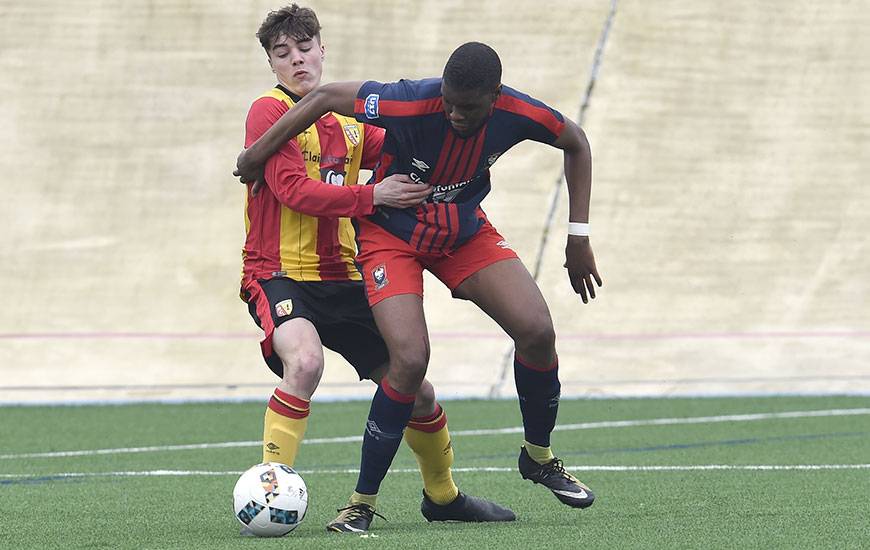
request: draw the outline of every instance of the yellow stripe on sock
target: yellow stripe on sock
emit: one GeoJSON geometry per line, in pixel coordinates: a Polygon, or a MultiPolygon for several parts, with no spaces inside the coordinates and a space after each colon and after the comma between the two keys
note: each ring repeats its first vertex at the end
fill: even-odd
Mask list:
{"type": "Polygon", "coordinates": [[[376,508],[376,504],[378,495],[377,494],[371,495],[362,494],[354,491],[350,498],[349,503],[352,504],[366,504],[372,507],[372,508],[376,508]]]}
{"type": "Polygon", "coordinates": [[[555,458],[550,446],[544,447],[538,446],[524,441],[524,446],[530,457],[539,464],[546,464],[555,458]]]}

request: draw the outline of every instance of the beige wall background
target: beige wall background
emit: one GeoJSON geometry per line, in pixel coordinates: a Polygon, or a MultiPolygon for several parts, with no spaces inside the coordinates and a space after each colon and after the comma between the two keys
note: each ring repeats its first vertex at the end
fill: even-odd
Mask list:
{"type": "MultiPolygon", "coordinates": [[[[600,65],[582,122],[591,140],[595,162],[591,237],[605,285],[595,303],[583,305],[571,290],[562,268],[566,193],[560,188],[539,279],[557,328],[564,396],[810,393],[870,393],[870,200],[868,146],[870,142],[870,13],[860,1],[747,1],[557,1],[542,3],[319,0],[310,2],[321,18],[327,51],[326,80],[438,76],[451,50],[468,39],[488,42],[501,53],[505,81],[577,119],[600,47],[600,65]]],[[[0,166],[3,194],[0,216],[0,402],[142,399],[265,398],[276,381],[259,359],[258,332],[237,296],[243,228],[243,189],[231,175],[249,102],[274,83],[254,33],[267,12],[281,3],[208,1],[0,1],[0,166]]],[[[511,396],[514,382],[504,362],[511,342],[472,305],[452,300],[435,279],[427,279],[426,305],[433,346],[430,376],[442,396],[511,396]]],[[[531,268],[535,264],[562,164],[558,151],[536,144],[522,144],[498,162],[486,212],[531,268]]],[[[318,398],[368,396],[372,392],[338,356],[330,354],[318,398]]]]}

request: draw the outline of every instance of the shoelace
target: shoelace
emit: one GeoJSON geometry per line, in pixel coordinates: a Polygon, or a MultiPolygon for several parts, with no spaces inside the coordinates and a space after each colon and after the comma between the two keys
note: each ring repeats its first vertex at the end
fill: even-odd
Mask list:
{"type": "Polygon", "coordinates": [[[371,520],[375,516],[379,517],[385,521],[389,521],[384,516],[378,513],[370,506],[363,504],[353,504],[342,508],[337,509],[337,512],[347,512],[346,517],[346,521],[354,521],[362,517],[371,520]]]}
{"type": "Polygon", "coordinates": [[[571,477],[564,468],[562,460],[557,458],[555,458],[542,466],[542,477],[547,478],[555,474],[570,479],[571,477]]]}

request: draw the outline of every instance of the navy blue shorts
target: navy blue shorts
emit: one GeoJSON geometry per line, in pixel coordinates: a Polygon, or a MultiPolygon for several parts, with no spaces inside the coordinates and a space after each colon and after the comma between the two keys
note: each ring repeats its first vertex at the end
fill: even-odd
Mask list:
{"type": "Polygon", "coordinates": [[[367,301],[364,284],[360,281],[312,281],[302,282],[282,277],[260,280],[246,284],[242,291],[243,298],[248,304],[250,314],[259,327],[265,332],[265,337],[261,344],[264,359],[271,370],[279,377],[283,377],[283,364],[272,348],[272,337],[274,330],[284,322],[296,318],[305,318],[314,325],[324,346],[340,354],[356,369],[361,380],[370,377],[372,371],[388,363],[389,356],[386,345],[376,325],[367,301]]]}

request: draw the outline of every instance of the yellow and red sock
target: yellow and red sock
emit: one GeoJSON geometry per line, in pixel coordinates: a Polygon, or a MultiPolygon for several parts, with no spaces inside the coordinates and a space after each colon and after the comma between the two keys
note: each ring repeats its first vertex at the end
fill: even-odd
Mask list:
{"type": "Polygon", "coordinates": [[[424,485],[424,489],[431,500],[437,504],[447,504],[453,501],[458,495],[458,490],[452,478],[451,468],[454,458],[453,450],[447,426],[447,418],[441,406],[436,403],[436,409],[433,414],[423,417],[412,417],[409,422],[404,436],[407,443],[414,453],[419,465],[424,485]]]}
{"type": "Polygon", "coordinates": [[[267,406],[264,423],[263,450],[263,462],[277,462],[292,466],[305,432],[310,410],[310,400],[301,399],[276,388],[267,406]]]}

